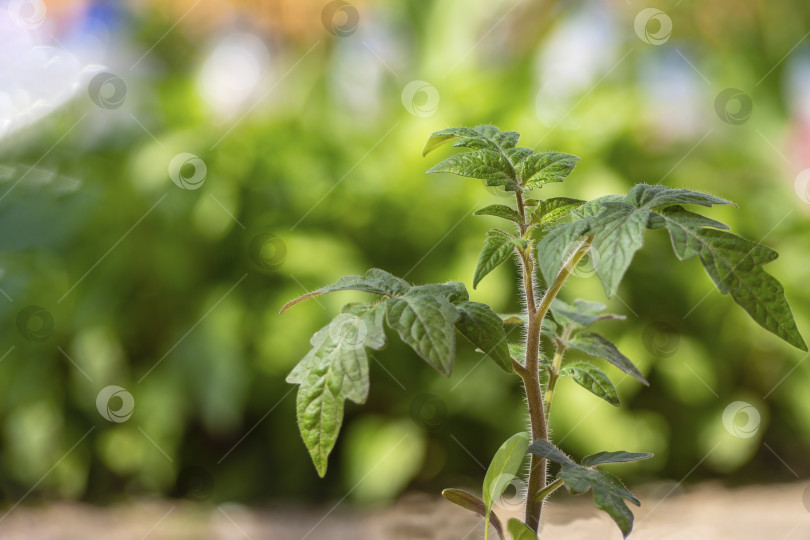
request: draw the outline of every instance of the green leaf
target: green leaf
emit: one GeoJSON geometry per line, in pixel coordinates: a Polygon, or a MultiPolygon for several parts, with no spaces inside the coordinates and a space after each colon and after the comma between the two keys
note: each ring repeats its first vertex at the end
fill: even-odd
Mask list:
{"type": "Polygon", "coordinates": [[[598,397],[617,407],[620,407],[620,399],[614,386],[606,374],[596,367],[586,363],[570,364],[562,368],[559,375],[566,376],[571,376],[575,382],[598,397]]]}
{"type": "Polygon", "coordinates": [[[525,188],[530,189],[542,187],[545,183],[561,182],[571,173],[579,160],[578,156],[559,152],[549,152],[545,153],[536,153],[529,156],[519,163],[516,168],[525,188]]]}
{"type": "Polygon", "coordinates": [[[469,301],[469,295],[464,284],[457,281],[449,281],[442,284],[429,284],[414,286],[408,292],[409,295],[430,295],[443,296],[452,304],[457,305],[469,301]]]}
{"type": "MultiPolygon", "coordinates": [[[[504,442],[495,454],[487,470],[483,485],[483,499],[488,517],[494,503],[504,492],[517,475],[524,460],[530,440],[529,433],[522,432],[512,436],[504,442]]],[[[487,526],[489,521],[487,517],[487,526]]]]}
{"type": "Polygon", "coordinates": [[[450,375],[455,355],[455,324],[459,317],[459,313],[445,296],[435,296],[424,294],[406,294],[399,297],[393,297],[386,300],[386,318],[389,326],[398,332],[402,341],[408,345],[430,365],[446,376],[450,375]]]}
{"type": "Polygon", "coordinates": [[[646,209],[638,209],[624,203],[608,202],[602,204],[603,211],[596,216],[590,219],[590,232],[594,237],[591,250],[595,251],[594,264],[595,270],[601,281],[608,297],[613,296],[635,253],[642,246],[644,233],[647,226],[650,210],[646,209]]]}
{"type": "Polygon", "coordinates": [[[557,477],[563,480],[569,492],[576,495],[592,490],[595,507],[604,511],[615,521],[625,538],[632,532],[634,516],[623,500],[627,499],[635,505],[640,506],[638,499],[630,492],[626,488],[618,478],[603,471],[587,468],[575,464],[571,465],[563,465],[557,477]]]}
{"type": "Polygon", "coordinates": [[[476,288],[481,279],[498,266],[510,258],[515,248],[515,238],[508,234],[498,229],[490,229],[486,235],[484,245],[479,257],[474,277],[473,287],[476,288]]]}
{"type": "Polygon", "coordinates": [[[352,276],[344,277],[333,284],[322,287],[295,299],[284,305],[280,311],[282,313],[294,305],[305,300],[328,293],[346,290],[356,290],[381,295],[387,295],[391,296],[404,294],[409,290],[410,286],[407,282],[383,270],[372,268],[363,276],[352,276]]]}
{"type": "Polygon", "coordinates": [[[570,223],[561,224],[551,228],[539,243],[537,249],[537,256],[542,275],[547,283],[553,283],[562,267],[580,245],[582,236],[588,231],[589,225],[587,221],[581,220],[570,223]]]}
{"type": "Polygon", "coordinates": [[[600,303],[576,299],[571,305],[558,298],[555,298],[551,305],[551,311],[556,321],[565,326],[571,325],[576,328],[583,328],[589,326],[595,322],[602,320],[625,320],[626,316],[611,314],[602,314],[607,307],[600,303]]]}
{"type": "Polygon", "coordinates": [[[706,271],[721,293],[728,294],[761,326],[799,349],[807,351],[807,347],[797,327],[790,307],[785,297],[782,285],[761,267],[777,258],[778,254],[769,248],[725,231],[707,228],[716,225],[678,207],[664,209],[658,212],[666,224],[676,256],[681,260],[687,260],[698,254],[706,271]]]}
{"type": "Polygon", "coordinates": [[[539,202],[536,209],[531,213],[531,223],[535,224],[546,225],[553,223],[566,216],[573,210],[583,205],[587,201],[563,197],[557,197],[544,200],[539,202]]]}
{"type": "Polygon", "coordinates": [[[529,445],[528,452],[544,458],[550,461],[562,464],[576,464],[568,456],[553,444],[543,439],[537,439],[529,445]]]}
{"type": "Polygon", "coordinates": [[[384,310],[382,305],[352,304],[328,325],[315,333],[311,340],[312,348],[287,377],[287,382],[299,385],[296,408],[300,432],[319,475],[324,477],[327,467],[328,457],[335,444],[343,419],[343,401],[348,399],[356,403],[365,403],[369,391],[368,364],[365,347],[380,349],[385,345],[385,336],[381,324],[380,313],[384,310]]]}
{"type": "Polygon", "coordinates": [[[498,217],[514,222],[518,224],[523,224],[523,220],[518,212],[513,207],[497,204],[495,205],[491,205],[476,211],[473,215],[486,215],[498,217]]]}
{"type": "Polygon", "coordinates": [[[510,518],[507,524],[507,528],[513,540],[537,540],[537,534],[521,521],[516,518],[510,518]]]}
{"type": "Polygon", "coordinates": [[[422,153],[423,156],[427,155],[429,152],[457,137],[477,137],[480,135],[476,131],[470,128],[462,127],[456,128],[449,128],[438,131],[430,135],[423,148],[422,153]]]}
{"type": "Polygon", "coordinates": [[[452,173],[462,176],[480,179],[484,180],[487,186],[506,186],[513,189],[516,185],[514,178],[514,170],[505,155],[499,152],[487,149],[480,149],[454,155],[428,169],[427,174],[438,173],[452,173]]]}
{"type": "Polygon", "coordinates": [[[587,467],[594,467],[600,465],[612,463],[621,463],[637,461],[652,458],[654,455],[650,453],[633,453],[624,451],[606,452],[602,451],[588,456],[582,459],[581,464],[587,467]]]}
{"type": "Polygon", "coordinates": [[[648,386],[650,385],[632,362],[618,350],[614,344],[602,336],[592,332],[582,331],[577,333],[574,337],[564,342],[566,346],[586,353],[591,356],[604,359],[618,368],[622,371],[634,377],[644,384],[648,386]]]}
{"type": "MultiPolygon", "coordinates": [[[[442,496],[447,500],[459,506],[482,516],[486,518],[487,514],[484,502],[474,495],[464,490],[453,488],[442,490],[442,496]]],[[[489,515],[489,519],[501,538],[504,538],[503,533],[503,527],[501,521],[494,512],[490,511],[489,515]]]]}
{"type": "Polygon", "coordinates": [[[737,206],[731,202],[724,199],[707,194],[683,189],[676,189],[661,185],[636,184],[631,190],[626,197],[626,201],[637,208],[642,208],[651,209],[670,205],[687,204],[700,205],[709,207],[716,204],[737,206]]]}
{"type": "Polygon", "coordinates": [[[467,339],[484,352],[486,356],[493,360],[504,370],[511,373],[512,369],[511,359],[502,319],[485,304],[474,302],[467,302],[457,306],[460,316],[455,326],[467,339]]]}

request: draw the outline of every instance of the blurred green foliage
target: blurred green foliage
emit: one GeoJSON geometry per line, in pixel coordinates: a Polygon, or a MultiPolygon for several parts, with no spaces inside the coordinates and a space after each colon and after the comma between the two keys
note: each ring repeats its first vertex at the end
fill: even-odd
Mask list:
{"type": "MultiPolygon", "coordinates": [[[[810,206],[794,192],[793,178],[810,163],[800,112],[790,98],[790,73],[809,52],[801,45],[782,61],[810,25],[810,11],[801,1],[685,3],[666,9],[675,28],[669,41],[659,47],[645,43],[632,31],[637,10],[621,3],[543,3],[522,5],[451,1],[363,4],[358,32],[335,38],[318,27],[318,43],[269,35],[274,88],[225,122],[212,113],[200,95],[197,76],[212,37],[180,27],[159,40],[172,22],[148,13],[128,21],[134,32],[125,45],[142,52],[158,42],[145,61],[153,69],[123,74],[129,88],[125,108],[110,111],[96,107],[84,93],[56,114],[4,141],[2,193],[24,177],[0,202],[0,314],[5,330],[0,339],[0,489],[13,502],[35,485],[39,495],[108,501],[146,493],[192,496],[216,500],[321,499],[346,495],[365,502],[386,500],[405,490],[473,483],[503,439],[526,426],[519,382],[462,346],[452,378],[442,378],[395,341],[371,360],[371,395],[365,407],[350,405],[327,479],[319,481],[295,428],[294,389],[283,378],[307,350],[310,335],[329,321],[355,293],[332,294],[278,316],[280,305],[303,292],[375,265],[417,283],[456,280],[470,284],[484,232],[496,222],[471,212],[500,198],[476,181],[422,174],[434,161],[419,157],[426,135],[449,125],[491,123],[523,133],[522,144],[575,153],[583,159],[566,183],[545,187],[540,195],[588,198],[626,191],[638,181],[707,191],[738,202],[740,209],[713,208],[710,213],[746,237],[760,239],[782,255],[767,269],[781,280],[806,338],[810,314],[807,278],[810,206]],[[109,384],[126,388],[136,400],[132,418],[118,424],[104,420],[96,409],[96,394],[109,384]],[[202,158],[208,173],[200,190],[180,190],[167,175],[169,161],[183,151],[202,158]],[[753,114],[741,125],[726,124],[715,111],[715,97],[726,87],[741,88],[753,101],[753,114]],[[17,329],[18,313],[28,305],[42,306],[54,319],[54,331],[43,342],[26,339],[17,329]],[[401,90],[412,80],[427,80],[441,96],[437,109],[424,117],[408,112],[401,90]],[[570,64],[554,87],[555,60],[570,64]]],[[[721,477],[733,482],[780,480],[810,474],[810,405],[806,398],[810,372],[802,355],[754,324],[729,298],[718,295],[697,262],[676,266],[666,235],[650,233],[610,309],[629,318],[602,328],[649,375],[650,389],[617,377],[624,408],[614,409],[567,381],[561,383],[552,423],[556,442],[578,457],[604,448],[656,452],[656,458],[622,469],[638,479],[721,477]],[[760,414],[760,426],[750,438],[733,437],[721,421],[725,408],[735,400],[750,403],[760,414]]],[[[518,309],[513,267],[495,270],[471,296],[503,312],[518,309]]],[[[573,278],[565,297],[606,301],[596,277],[573,278]]]]}

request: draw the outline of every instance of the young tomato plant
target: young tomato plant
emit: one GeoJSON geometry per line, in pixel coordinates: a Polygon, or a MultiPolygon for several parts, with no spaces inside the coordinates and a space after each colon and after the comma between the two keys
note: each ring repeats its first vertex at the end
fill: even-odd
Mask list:
{"type": "Polygon", "coordinates": [[[319,475],[323,476],[342,422],[345,399],[363,404],[369,392],[367,348],[378,350],[386,345],[385,325],[397,332],[403,342],[443,375],[450,375],[456,351],[456,330],[501,368],[522,378],[531,425],[529,433],[519,433],[507,439],[496,453],[485,476],[481,497],[456,488],[443,491],[444,498],[485,517],[485,535],[492,529],[504,539],[504,526],[491,508],[518,474],[525,457],[530,455],[524,521],[510,519],[506,527],[513,539],[537,538],[544,501],[563,484],[573,495],[592,491],[595,506],[609,514],[626,538],[633,528],[633,515],[624,501],[641,504],[618,478],[598,466],[647,459],[651,454],[620,451],[599,452],[575,462],[549,440],[548,425],[558,379],[566,376],[615,407],[620,405],[617,391],[606,374],[591,362],[566,360],[569,348],[606,361],[647,386],[644,376],[609,340],[589,329],[596,321],[625,318],[603,313],[606,306],[582,300],[566,303],[556,297],[570,275],[589,251],[599,255],[595,270],[609,298],[614,295],[647,229],[663,229],[669,234],[676,259],[684,261],[697,257],[720,292],[729,295],[761,326],[796,347],[807,351],[779,282],[762,268],[778,256],[773,250],[730,233],[727,226],[685,207],[733,204],[714,195],[657,185],[637,184],[625,195],[609,195],[590,201],[559,197],[542,200],[525,196],[547,184],[561,182],[572,172],[579,158],[560,152],[539,153],[517,146],[519,134],[490,126],[449,128],[430,135],[422,155],[452,140],[454,147],[468,149],[433,166],[427,173],[449,173],[484,180],[487,186],[496,186],[514,194],[514,205],[490,205],[475,214],[503,218],[514,231],[488,230],[473,279],[473,286],[495,268],[514,256],[520,266],[523,309],[519,314],[496,315],[486,304],[471,301],[464,284],[454,281],[441,284],[413,285],[381,269],[369,269],[364,276],[346,277],[289,302],[281,311],[304,300],[335,291],[356,290],[376,295],[372,302],[348,304],[331,323],[314,334],[311,349],[290,373],[286,381],[298,385],[297,414],[300,431],[319,475]],[[523,325],[525,342],[509,344],[504,324],[523,325]]]}

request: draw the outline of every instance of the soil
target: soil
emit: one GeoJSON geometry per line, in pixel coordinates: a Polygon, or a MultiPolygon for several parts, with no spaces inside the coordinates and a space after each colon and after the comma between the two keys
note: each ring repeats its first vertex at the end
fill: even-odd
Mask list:
{"type": "MultiPolygon", "coordinates": [[[[132,540],[261,540],[379,540],[470,540],[483,538],[482,519],[434,496],[411,493],[389,507],[373,510],[355,510],[344,501],[320,508],[282,507],[254,509],[234,504],[215,506],[184,501],[142,501],[105,508],[75,503],[53,503],[42,506],[17,506],[0,519],[0,538],[11,540],[85,540],[89,539],[132,540]]],[[[637,520],[632,540],[810,540],[810,482],[798,482],[791,484],[743,487],[731,490],[710,483],[684,489],[672,484],[663,484],[635,490],[642,501],[642,508],[633,508],[637,520]]],[[[621,540],[621,534],[605,514],[589,506],[590,495],[575,497],[563,494],[545,508],[543,540],[621,540]]],[[[498,511],[503,521],[519,513],[518,503],[511,505],[507,502],[498,511]]]]}

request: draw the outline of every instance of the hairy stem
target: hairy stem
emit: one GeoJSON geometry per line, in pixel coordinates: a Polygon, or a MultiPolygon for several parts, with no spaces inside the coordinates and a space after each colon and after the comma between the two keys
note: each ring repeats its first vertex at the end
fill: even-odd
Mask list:
{"type": "Polygon", "coordinates": [[[553,358],[551,366],[549,368],[549,378],[546,389],[544,403],[547,420],[550,416],[551,406],[557,381],[558,381],[563,357],[568,347],[563,343],[570,337],[571,328],[569,327],[564,330],[560,341],[555,341],[555,354],[553,358]]]}
{"type": "MultiPolygon", "coordinates": [[[[531,252],[522,252],[523,287],[526,300],[527,329],[525,359],[525,372],[520,374],[523,380],[528,406],[533,440],[548,440],[548,430],[543,391],[539,376],[539,353],[541,324],[553,301],[572,271],[589,249],[593,238],[587,237],[559,272],[554,282],[546,291],[538,305],[534,305],[534,261],[531,252]]],[[[539,531],[542,509],[544,498],[539,496],[547,486],[546,459],[532,453],[526,499],[526,525],[534,531],[539,531]]],[[[516,194],[520,215],[524,215],[522,200],[517,192],[516,194]]],[[[521,224],[521,232],[525,232],[526,226],[521,224]]]]}

